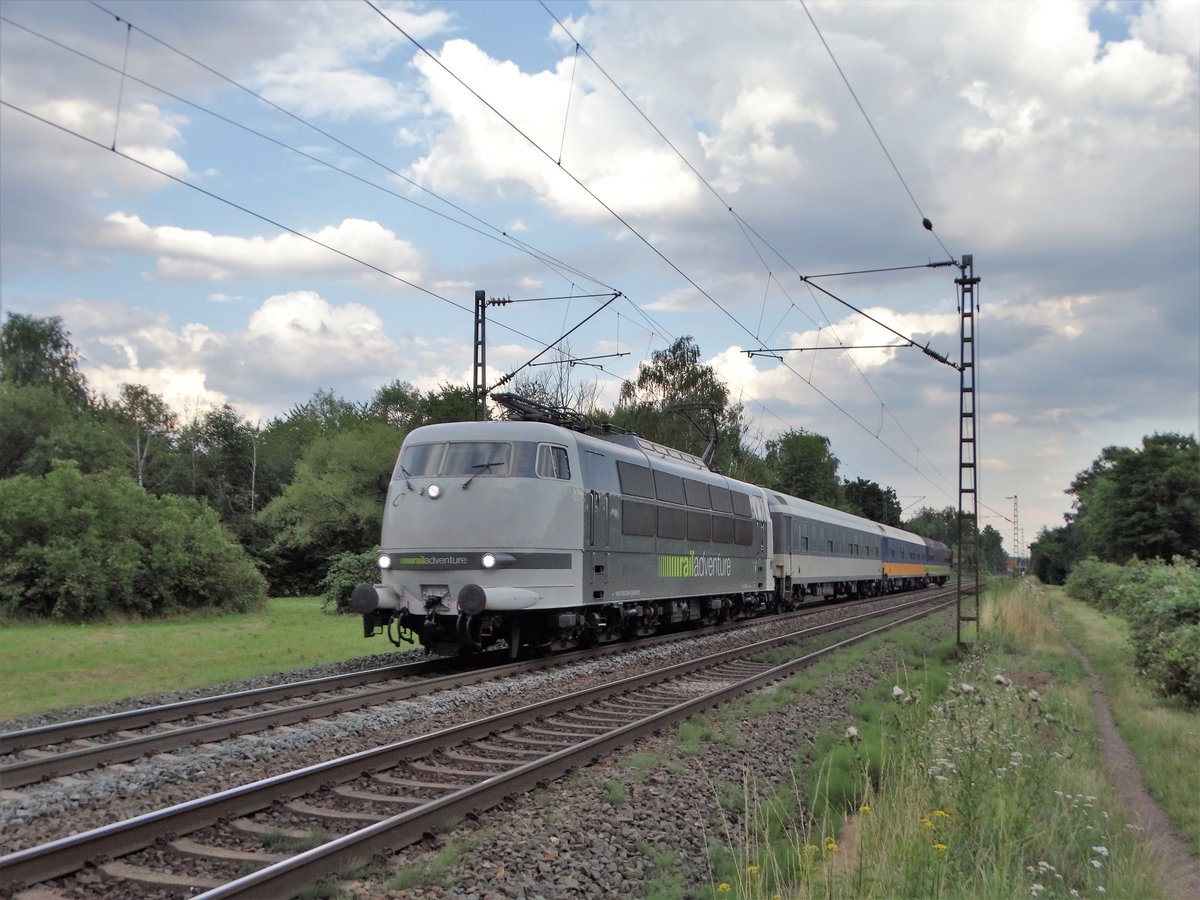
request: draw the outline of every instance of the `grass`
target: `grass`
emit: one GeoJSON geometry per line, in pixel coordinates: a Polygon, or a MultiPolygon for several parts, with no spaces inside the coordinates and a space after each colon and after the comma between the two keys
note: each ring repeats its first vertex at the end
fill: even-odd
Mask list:
{"type": "Polygon", "coordinates": [[[386,888],[390,891],[403,891],[421,887],[448,886],[449,873],[457,866],[462,859],[470,854],[488,838],[487,834],[480,832],[453,841],[435,854],[428,861],[408,866],[402,869],[386,882],[386,888]]]}
{"type": "MultiPolygon", "coordinates": [[[[1008,582],[989,595],[984,606],[984,643],[965,659],[944,647],[921,663],[905,662],[860,703],[853,705],[856,732],[830,736],[816,748],[812,765],[796,768],[797,787],[760,797],[751,774],[745,787],[746,813],[727,822],[727,844],[714,853],[712,892],[717,897],[1006,897],[1159,896],[1147,851],[1125,820],[1124,811],[1102,774],[1087,687],[1055,627],[1047,595],[1027,582],[1008,582]],[[802,797],[811,816],[798,814],[802,797]]],[[[1176,780],[1173,790],[1190,799],[1191,772],[1176,780]]]]}
{"type": "Polygon", "coordinates": [[[1102,680],[1119,730],[1137,761],[1149,791],[1163,807],[1175,832],[1191,844],[1194,853],[1200,856],[1200,809],[1195,800],[1200,781],[1196,774],[1196,761],[1200,756],[1200,713],[1184,709],[1179,703],[1157,696],[1135,677],[1133,670],[1133,652],[1128,637],[1128,625],[1121,617],[1101,611],[1069,598],[1061,589],[1047,588],[1046,592],[1064,632],[1075,646],[1084,650],[1093,668],[1102,680]]]}
{"type": "Polygon", "coordinates": [[[166,620],[82,625],[6,623],[0,626],[0,720],[170,691],[201,687],[392,650],[393,646],[382,636],[364,641],[359,617],[326,615],[318,597],[271,599],[262,613],[211,615],[166,620]]]}

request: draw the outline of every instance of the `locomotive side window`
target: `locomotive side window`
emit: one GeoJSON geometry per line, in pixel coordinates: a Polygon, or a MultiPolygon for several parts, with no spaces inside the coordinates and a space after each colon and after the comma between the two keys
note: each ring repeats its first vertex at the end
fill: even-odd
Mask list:
{"type": "Polygon", "coordinates": [[[405,447],[393,478],[410,477],[433,476],[439,473],[446,446],[443,442],[442,443],[416,444],[405,447]]]}
{"type": "Polygon", "coordinates": [[[617,465],[621,488],[623,494],[653,499],[655,495],[654,481],[653,474],[649,468],[618,460],[617,465]]]}
{"type": "Polygon", "coordinates": [[[703,541],[707,542],[712,540],[712,515],[705,513],[693,512],[689,510],[687,514],[687,529],[688,539],[692,541],[703,541]]]}
{"type": "Polygon", "coordinates": [[[686,498],[688,506],[704,509],[711,509],[712,507],[708,488],[708,484],[691,479],[684,479],[684,485],[686,498]]]}
{"type": "Polygon", "coordinates": [[[679,476],[656,470],[653,474],[657,498],[662,501],[683,505],[685,501],[683,479],[679,476]]]}
{"type": "Polygon", "coordinates": [[[512,446],[504,442],[452,442],[447,445],[441,473],[446,476],[465,475],[497,476],[510,474],[510,464],[512,456],[512,446]]]}
{"type": "Polygon", "coordinates": [[[658,536],[662,538],[677,539],[687,539],[687,511],[681,508],[661,506],[658,509],[658,536]]]}
{"type": "Polygon", "coordinates": [[[728,488],[720,487],[715,485],[710,487],[712,507],[715,511],[729,513],[733,512],[731,493],[728,488]]]}
{"type": "Polygon", "coordinates": [[[601,492],[610,493],[617,493],[619,489],[615,467],[609,459],[602,454],[586,449],[581,455],[581,463],[583,479],[585,487],[601,492]]]}
{"type": "Polygon", "coordinates": [[[656,530],[656,507],[652,504],[623,499],[621,503],[622,534],[654,537],[656,530]]]}
{"type": "Polygon", "coordinates": [[[732,517],[721,515],[714,515],[712,518],[712,538],[715,543],[731,544],[735,542],[735,521],[732,517]]]}
{"type": "Polygon", "coordinates": [[[733,510],[738,516],[749,517],[751,513],[750,499],[748,495],[738,492],[732,492],[733,510]]]}
{"type": "Polygon", "coordinates": [[[744,519],[735,519],[735,543],[744,546],[751,546],[754,542],[754,522],[744,519]]]}
{"type": "Polygon", "coordinates": [[[554,445],[542,444],[538,446],[536,472],[539,477],[569,480],[571,476],[568,456],[566,448],[554,445]]]}

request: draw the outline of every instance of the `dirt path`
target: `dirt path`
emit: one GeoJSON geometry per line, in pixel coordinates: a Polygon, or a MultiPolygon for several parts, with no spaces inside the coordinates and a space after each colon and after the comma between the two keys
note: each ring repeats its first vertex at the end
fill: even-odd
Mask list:
{"type": "Polygon", "coordinates": [[[1148,791],[1132,754],[1116,727],[1102,682],[1086,658],[1064,635],[1063,641],[1080,663],[1086,673],[1099,736],[1099,748],[1107,774],[1130,814],[1132,823],[1141,827],[1161,874],[1160,882],[1169,892],[1169,896],[1185,900],[1200,898],[1200,861],[1192,853],[1189,845],[1175,835],[1164,812],[1148,791]]]}

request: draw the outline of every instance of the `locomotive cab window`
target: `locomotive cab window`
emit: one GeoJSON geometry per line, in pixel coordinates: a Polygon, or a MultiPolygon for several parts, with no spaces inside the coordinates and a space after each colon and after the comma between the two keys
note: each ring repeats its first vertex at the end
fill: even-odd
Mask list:
{"type": "Polygon", "coordinates": [[[443,442],[442,443],[416,444],[405,447],[394,474],[394,478],[434,476],[439,473],[446,446],[443,442]]]}
{"type": "Polygon", "coordinates": [[[510,474],[510,466],[512,455],[512,445],[502,442],[452,442],[447,445],[441,475],[452,476],[460,475],[501,476],[510,474]]]}
{"type": "Polygon", "coordinates": [[[542,444],[538,445],[536,472],[539,477],[569,480],[571,476],[567,448],[555,445],[542,444]]]}

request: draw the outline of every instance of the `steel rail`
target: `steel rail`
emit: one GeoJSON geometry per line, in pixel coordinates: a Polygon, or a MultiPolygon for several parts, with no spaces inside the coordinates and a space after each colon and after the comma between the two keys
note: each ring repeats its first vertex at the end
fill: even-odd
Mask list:
{"type": "MultiPolygon", "coordinates": [[[[760,619],[745,619],[729,625],[657,635],[636,641],[619,643],[520,662],[492,665],[493,658],[507,656],[502,650],[467,658],[449,657],[385,667],[132,710],[0,735],[0,755],[102,735],[108,732],[164,724],[187,717],[226,712],[249,706],[404,677],[420,677],[423,672],[464,667],[447,675],[424,679],[419,683],[379,688],[359,693],[273,709],[61,751],[0,765],[0,786],[12,789],[184,747],[207,743],[403,699],[431,691],[442,690],[541,669],[556,667],[581,659],[592,659],[642,646],[653,646],[762,623],[760,619]]],[[[789,617],[802,617],[821,607],[790,613],[789,617]]]]}
{"type": "MultiPolygon", "coordinates": [[[[242,691],[229,692],[157,705],[0,733],[0,757],[24,750],[98,736],[114,730],[127,730],[167,723],[190,717],[225,712],[257,704],[288,700],[319,692],[354,687],[386,680],[463,667],[466,659],[469,671],[486,664],[496,657],[508,658],[505,649],[467,657],[443,657],[303,680],[242,691]]],[[[689,636],[699,636],[714,629],[692,630],[687,636],[680,633],[662,634],[636,641],[605,645],[589,650],[574,651],[523,663],[547,666],[575,660],[584,656],[595,657],[638,646],[679,640],[689,636]]],[[[734,627],[756,624],[757,618],[734,622],[734,627]]]]}
{"type": "Polygon", "coordinates": [[[935,606],[885,624],[666,709],[490,778],[414,809],[396,815],[198,895],[197,900],[226,900],[230,898],[277,898],[291,895],[337,872],[356,860],[387,850],[394,851],[417,842],[426,835],[473,812],[499,805],[504,799],[562,775],[607,754],[620,747],[740,695],[785,678],[823,656],[899,626],[947,608],[955,601],[939,600],[935,606]]]}
{"type": "Polygon", "coordinates": [[[342,783],[414,756],[488,736],[500,728],[512,727],[614,694],[618,694],[781,644],[887,615],[919,605],[943,602],[938,593],[881,610],[803,629],[618,680],[434,732],[313,765],[168,807],[0,857],[0,883],[12,886],[31,885],[76,871],[95,859],[119,857],[150,846],[164,834],[183,836],[222,819],[242,816],[262,810],[283,797],[294,797],[334,784],[342,783]]]}
{"type": "Polygon", "coordinates": [[[440,659],[400,664],[235,692],[231,692],[50,724],[0,733],[0,755],[7,755],[26,749],[101,735],[112,730],[139,728],[217,712],[223,712],[260,703],[274,702],[321,691],[352,687],[446,668],[452,660],[440,659]]]}

